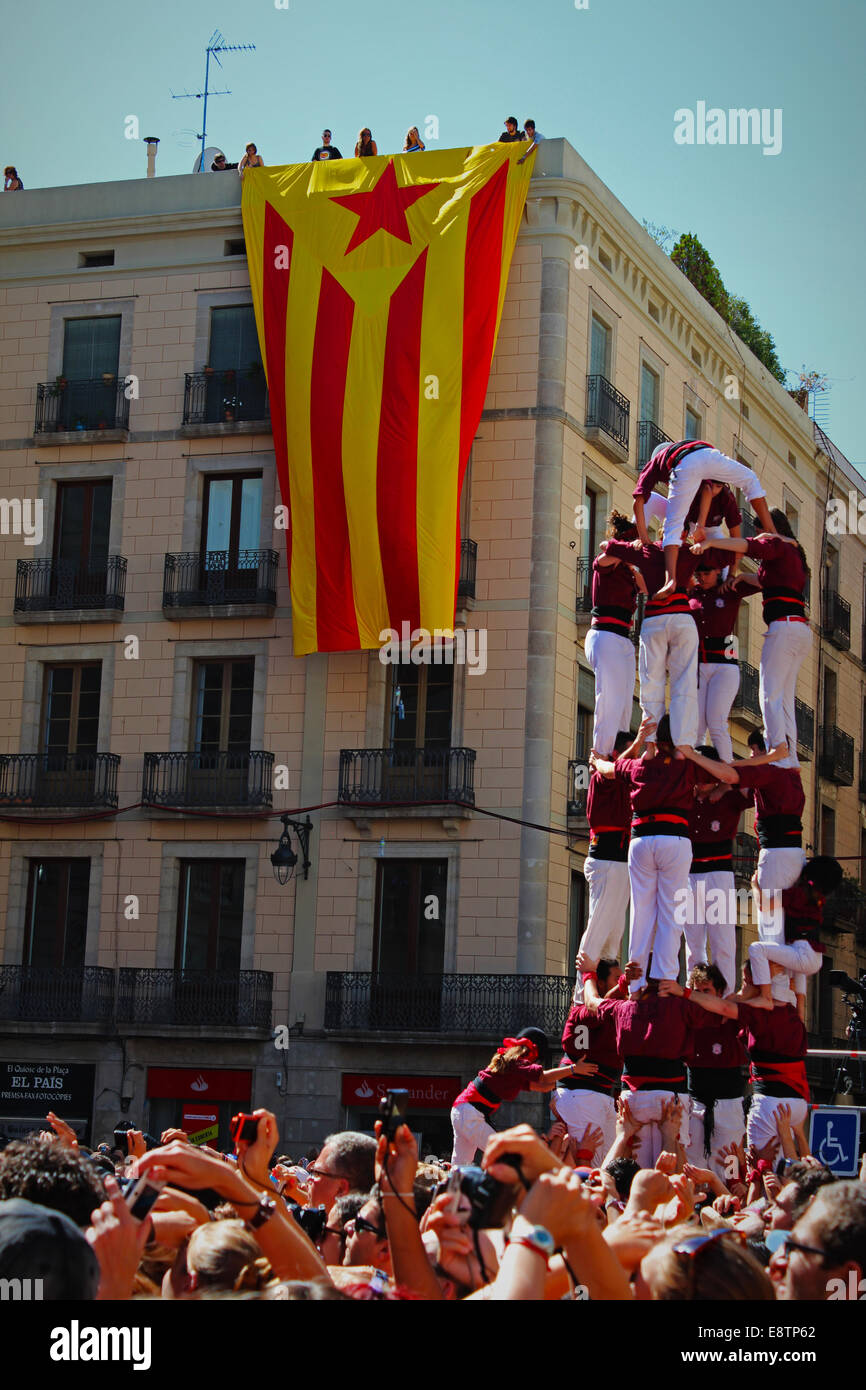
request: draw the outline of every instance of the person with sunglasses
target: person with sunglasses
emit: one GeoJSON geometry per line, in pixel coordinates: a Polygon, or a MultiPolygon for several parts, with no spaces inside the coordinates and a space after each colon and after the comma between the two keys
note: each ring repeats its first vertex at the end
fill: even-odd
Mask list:
{"type": "Polygon", "coordinates": [[[346,1227],[349,1220],[357,1216],[368,1201],[368,1194],[352,1192],[337,1198],[328,1215],[326,1225],[316,1245],[325,1263],[330,1266],[341,1266],[344,1261],[346,1244],[348,1237],[346,1227]]]}
{"type": "Polygon", "coordinates": [[[710,1232],[700,1231],[693,1227],[684,1227],[667,1239],[656,1244],[644,1257],[640,1264],[634,1287],[635,1299],[662,1301],[775,1301],[773,1284],[757,1258],[747,1247],[744,1236],[728,1227],[721,1227],[710,1232]]]}
{"type": "Polygon", "coordinates": [[[322,144],[314,151],[311,162],[342,159],[342,155],[338,148],[331,143],[332,139],[332,134],[330,130],[326,128],[322,134],[322,144]]]}
{"type": "Polygon", "coordinates": [[[381,1199],[378,1189],[374,1188],[356,1215],[345,1221],[345,1249],[343,1264],[350,1267],[365,1266],[380,1270],[390,1278],[393,1273],[390,1250],[381,1199]]]}
{"type": "Polygon", "coordinates": [[[378,155],[378,149],[376,143],[373,139],[369,128],[362,128],[359,134],[358,141],[355,147],[355,157],[372,157],[378,155]]]}
{"type": "Polygon", "coordinates": [[[858,1181],[839,1181],[820,1189],[790,1232],[771,1230],[766,1235],[766,1243],[773,1253],[770,1265],[770,1276],[776,1286],[777,1298],[788,1301],[817,1301],[862,1300],[866,1293],[866,1185],[858,1181]]]}
{"type": "Polygon", "coordinates": [[[329,1214],[338,1197],[349,1192],[368,1192],[373,1186],[376,1142],[372,1135],[359,1132],[347,1131],[328,1136],[317,1159],[308,1169],[310,1177],[309,1190],[310,1206],[324,1205],[329,1214]]]}

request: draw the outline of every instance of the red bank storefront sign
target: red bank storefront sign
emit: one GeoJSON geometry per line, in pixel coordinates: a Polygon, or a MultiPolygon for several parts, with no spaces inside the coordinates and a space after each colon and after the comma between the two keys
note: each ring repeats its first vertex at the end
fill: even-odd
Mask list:
{"type": "Polygon", "coordinates": [[[212,1103],[222,1101],[245,1103],[250,1101],[252,1086],[252,1072],[245,1070],[228,1070],[173,1068],[148,1068],[147,1095],[149,1099],[162,1099],[185,1100],[212,1103]]]}
{"type": "Polygon", "coordinates": [[[409,1091],[409,1104],[411,1109],[450,1109],[454,1100],[463,1088],[460,1076],[434,1076],[358,1073],[343,1073],[342,1078],[342,1104],[347,1107],[376,1108],[389,1089],[404,1089],[409,1091]]]}

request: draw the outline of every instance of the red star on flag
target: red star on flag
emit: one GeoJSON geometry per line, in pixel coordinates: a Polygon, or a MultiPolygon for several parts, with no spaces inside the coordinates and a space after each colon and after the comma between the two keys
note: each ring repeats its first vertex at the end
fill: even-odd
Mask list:
{"type": "Polygon", "coordinates": [[[357,216],[359,220],[345,253],[347,255],[381,229],[408,244],[412,243],[406,219],[406,210],[438,185],[430,183],[398,187],[393,160],[389,160],[385,170],[372,190],[334,198],[333,202],[342,206],[357,216]]]}

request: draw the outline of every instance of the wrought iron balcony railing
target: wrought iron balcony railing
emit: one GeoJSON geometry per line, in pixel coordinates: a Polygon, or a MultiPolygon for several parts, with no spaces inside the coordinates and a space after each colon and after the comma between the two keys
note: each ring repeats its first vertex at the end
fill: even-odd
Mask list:
{"type": "Polygon", "coordinates": [[[638,426],[638,473],[642,470],[648,462],[653,452],[659,445],[672,442],[670,438],[651,420],[640,420],[638,426]]]}
{"type": "Polygon", "coordinates": [[[240,1027],[261,1030],[270,1030],[273,975],[268,972],[250,970],[214,972],[141,967],[120,969],[118,973],[116,1018],[118,1024],[240,1027]]]}
{"type": "Polygon", "coordinates": [[[821,749],[819,765],[819,775],[824,779],[840,785],[852,786],[854,778],[854,739],[835,725],[824,725],[821,732],[821,749]]]}
{"type": "Polygon", "coordinates": [[[269,419],[269,401],[267,383],[263,370],[255,371],[248,369],[242,371],[205,369],[205,371],[185,374],[183,421],[184,425],[228,423],[250,421],[264,421],[269,419]]]}
{"type": "Polygon", "coordinates": [[[129,405],[124,380],[110,374],[94,379],[65,381],[59,378],[54,383],[38,383],[37,388],[37,403],[34,433],[75,432],[127,429],[129,420],[129,405]]]}
{"type": "Polygon", "coordinates": [[[759,851],[759,844],[756,837],[744,832],[738,832],[735,839],[733,859],[733,870],[736,879],[749,882],[757,867],[759,851]]]}
{"type": "Polygon", "coordinates": [[[262,751],[231,752],[145,753],[142,800],[147,805],[181,808],[246,807],[251,808],[266,808],[272,806],[274,754],[262,751]]]}
{"type": "Polygon", "coordinates": [[[740,509],[742,514],[741,531],[741,538],[749,540],[762,533],[762,528],[754,514],[746,505],[742,505],[740,509]]]}
{"type": "Polygon", "coordinates": [[[576,613],[579,620],[591,613],[592,605],[592,556],[577,559],[576,566],[576,613]]]}
{"type": "Polygon", "coordinates": [[[762,720],[759,697],[760,679],[758,670],[745,661],[740,661],[740,686],[731,709],[731,718],[750,727],[756,727],[762,720]]]}
{"type": "Polygon", "coordinates": [[[475,749],[463,748],[382,749],[340,750],[339,802],[358,805],[397,803],[466,803],[474,806],[474,770],[476,755],[475,749]]]}
{"type": "Polygon", "coordinates": [[[807,760],[811,758],[814,748],[815,715],[813,710],[796,696],[795,701],[795,715],[797,731],[797,741],[798,753],[807,760]]]}
{"type": "Polygon", "coordinates": [[[824,605],[822,623],[823,633],[832,644],[841,650],[850,650],[850,604],[833,589],[826,587],[824,591],[824,605]]]}
{"type": "Polygon", "coordinates": [[[118,804],[117,777],[121,756],[109,753],[42,753],[38,754],[0,754],[0,806],[30,809],[116,808],[118,804]]]}
{"type": "Polygon", "coordinates": [[[115,978],[113,969],[99,967],[65,967],[57,968],[28,965],[0,965],[0,1021],[108,1023],[113,1016],[115,993],[115,978]]]}
{"type": "Polygon", "coordinates": [[[324,1029],[333,1031],[420,1032],[459,1034],[496,1039],[527,1026],[529,1021],[554,1039],[559,1037],[571,1004],[573,981],[565,976],[460,974],[411,977],[360,972],[327,972],[324,1029]]]}
{"type": "Polygon", "coordinates": [[[188,552],[165,555],[163,601],[163,609],[254,604],[272,606],[276,604],[276,581],[279,554],[274,550],[241,550],[236,553],[226,551],[188,552]]]}
{"type": "Polygon", "coordinates": [[[866,894],[858,884],[850,879],[845,878],[837,891],[827,898],[823,910],[823,923],[825,930],[841,931],[854,929],[859,936],[866,925],[866,894]]]}
{"type": "Polygon", "coordinates": [[[588,776],[588,764],[585,757],[569,760],[568,766],[567,807],[566,813],[569,818],[585,818],[587,814],[588,776]]]}
{"type": "Polygon", "coordinates": [[[600,375],[588,375],[586,379],[586,426],[598,428],[608,435],[617,443],[627,450],[629,442],[629,426],[630,402],[607,379],[600,375]]]}
{"type": "Polygon", "coordinates": [[[458,597],[475,599],[476,589],[477,543],[469,539],[465,539],[461,541],[460,556],[460,569],[458,581],[458,597]]]}
{"type": "Polygon", "coordinates": [[[111,556],[104,566],[96,568],[83,567],[74,563],[52,559],[17,560],[14,608],[15,613],[28,613],[88,610],[124,610],[127,560],[120,556],[111,556]]]}

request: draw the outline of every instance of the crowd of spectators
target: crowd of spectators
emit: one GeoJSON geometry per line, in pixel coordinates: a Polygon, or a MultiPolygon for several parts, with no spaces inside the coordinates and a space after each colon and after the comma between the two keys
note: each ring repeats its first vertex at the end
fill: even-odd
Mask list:
{"type": "Polygon", "coordinates": [[[63,1120],[49,1113],[49,1128],[0,1150],[0,1279],[41,1279],[43,1299],[107,1300],[203,1298],[449,1300],[830,1300],[857,1296],[866,1271],[866,1159],[858,1181],[838,1180],[814,1159],[781,1111],[777,1137],[760,1151],[725,1153],[725,1176],[690,1164],[679,1142],[679,1115],[670,1113],[664,1123],[664,1148],[651,1168],[636,1162],[641,1126],[624,1098],[618,1104],[615,1140],[597,1168],[581,1164],[592,1135],[576,1142],[558,1120],[542,1135],[524,1123],[490,1137],[478,1168],[420,1154],[409,1124],[386,1133],[335,1132],[297,1162],[280,1150],[276,1118],[264,1109],[254,1112],[254,1140],[236,1139],[231,1154],[196,1145],[180,1130],[166,1130],[158,1141],[133,1128],[124,1133],[128,1154],[108,1142],[88,1150],[63,1120]]]}

